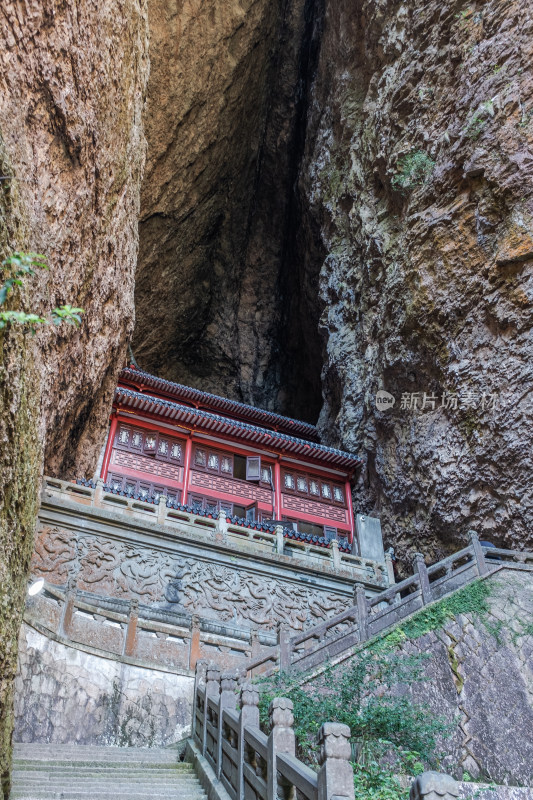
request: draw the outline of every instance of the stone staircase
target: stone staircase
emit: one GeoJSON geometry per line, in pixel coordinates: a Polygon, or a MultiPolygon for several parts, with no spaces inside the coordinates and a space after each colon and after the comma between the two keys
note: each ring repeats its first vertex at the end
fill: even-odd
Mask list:
{"type": "Polygon", "coordinates": [[[81,745],[31,744],[14,744],[11,800],[158,800],[203,800],[207,797],[200,784],[191,764],[179,762],[176,750],[165,748],[127,748],[81,745]]]}

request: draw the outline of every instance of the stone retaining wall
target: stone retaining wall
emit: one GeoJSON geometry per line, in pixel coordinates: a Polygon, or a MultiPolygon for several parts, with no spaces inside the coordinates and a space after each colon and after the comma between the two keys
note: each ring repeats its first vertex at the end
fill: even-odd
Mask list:
{"type": "Polygon", "coordinates": [[[15,723],[14,740],[20,742],[37,742],[132,746],[151,746],[166,745],[184,738],[190,728],[194,678],[125,664],[69,647],[48,638],[23,623],[20,638],[19,672],[16,679],[15,723]]]}

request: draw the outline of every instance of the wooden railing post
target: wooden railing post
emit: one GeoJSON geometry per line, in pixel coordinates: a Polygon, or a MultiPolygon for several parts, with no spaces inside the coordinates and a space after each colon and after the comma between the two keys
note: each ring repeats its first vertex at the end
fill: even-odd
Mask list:
{"type": "Polygon", "coordinates": [[[209,665],[206,674],[205,700],[204,717],[204,726],[202,734],[202,755],[206,755],[207,735],[207,724],[209,712],[208,697],[213,697],[218,699],[220,692],[220,668],[216,665],[209,665]]]}
{"type": "Polygon", "coordinates": [[[216,765],[216,777],[220,779],[222,768],[223,746],[224,729],[223,722],[223,710],[235,710],[237,699],[236,693],[237,685],[237,672],[224,672],[221,676],[221,690],[219,700],[218,729],[216,765]]]}
{"type": "Polygon", "coordinates": [[[237,794],[238,798],[244,798],[244,765],[246,758],[246,746],[244,738],[244,728],[247,727],[259,728],[259,694],[257,689],[251,682],[247,681],[241,685],[240,702],[241,711],[239,719],[238,750],[238,759],[237,794]]]}
{"type": "Polygon", "coordinates": [[[59,634],[68,638],[70,634],[70,628],[75,608],[75,603],[77,591],[77,574],[75,575],[71,575],[68,579],[61,616],[59,624],[59,634]]]}
{"type": "Polygon", "coordinates": [[[130,608],[123,650],[123,655],[132,657],[135,652],[137,641],[137,629],[139,613],[139,603],[138,599],[133,599],[130,604],[130,608]]]}
{"type": "Polygon", "coordinates": [[[215,528],[215,540],[223,543],[227,543],[228,539],[228,527],[226,519],[227,510],[221,509],[219,511],[215,528]]]}
{"type": "Polygon", "coordinates": [[[192,726],[192,738],[196,738],[197,724],[197,719],[196,712],[198,701],[198,690],[201,688],[205,689],[208,661],[204,659],[196,661],[194,691],[193,709],[192,726]]]}
{"type": "Polygon", "coordinates": [[[322,725],[318,735],[318,741],[320,749],[319,756],[320,769],[317,778],[317,800],[354,800],[354,780],[353,771],[350,761],[351,754],[350,735],[350,729],[347,725],[329,722],[322,725]]]}
{"type": "Polygon", "coordinates": [[[411,786],[409,798],[412,800],[434,800],[436,797],[439,800],[455,800],[461,794],[459,784],[449,775],[432,771],[428,771],[417,776],[411,786]]]}
{"type": "Polygon", "coordinates": [[[433,601],[432,594],[426,565],[423,554],[419,553],[415,553],[413,557],[413,566],[416,573],[418,573],[422,599],[423,604],[426,605],[433,601]]]}
{"type": "Polygon", "coordinates": [[[279,672],[287,671],[290,668],[291,658],[290,644],[291,630],[287,624],[288,623],[280,623],[278,629],[279,659],[279,672]]]}
{"type": "Polygon", "coordinates": [[[103,502],[104,486],[104,480],[101,478],[97,478],[96,484],[93,495],[93,505],[97,507],[101,506],[103,502]]]}
{"type": "Polygon", "coordinates": [[[487,575],[488,571],[487,564],[483,550],[481,546],[476,532],[472,530],[469,531],[470,540],[477,566],[479,576],[487,575]]]}
{"type": "Polygon", "coordinates": [[[158,501],[157,518],[158,524],[164,525],[166,523],[167,515],[167,497],[164,495],[160,495],[158,501]]]}
{"type": "Polygon", "coordinates": [[[259,640],[259,633],[257,629],[252,629],[250,632],[251,659],[256,657],[260,654],[261,646],[259,640]]]}
{"type": "Polygon", "coordinates": [[[390,552],[385,552],[385,566],[387,575],[388,585],[390,588],[395,582],[395,577],[394,572],[393,561],[392,556],[390,552]]]}
{"type": "Polygon", "coordinates": [[[287,698],[276,698],[270,703],[269,712],[270,727],[271,731],[268,738],[267,751],[267,800],[295,800],[296,796],[295,789],[280,777],[278,779],[277,762],[277,752],[295,756],[295,735],[292,727],[294,722],[292,701],[287,698]]]}
{"type": "Polygon", "coordinates": [[[359,641],[364,643],[368,638],[368,605],[364,585],[361,583],[357,583],[355,589],[355,603],[357,607],[359,637],[359,641]]]}

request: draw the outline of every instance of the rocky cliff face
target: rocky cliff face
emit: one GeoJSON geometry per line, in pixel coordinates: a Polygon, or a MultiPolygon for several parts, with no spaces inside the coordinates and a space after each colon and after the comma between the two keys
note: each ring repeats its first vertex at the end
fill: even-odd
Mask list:
{"type": "Polygon", "coordinates": [[[0,771],[6,793],[11,725],[11,689],[16,663],[16,643],[25,595],[27,569],[32,550],[37,493],[44,455],[47,473],[66,475],[94,468],[95,456],[100,448],[115,380],[133,324],[133,285],[136,254],[140,180],[144,157],[141,115],[147,70],[147,12],[145,0],[113,0],[104,4],[88,0],[67,4],[53,0],[3,3],[0,21],[0,150],[2,180],[0,187],[0,252],[2,257],[16,249],[45,253],[51,269],[31,281],[21,297],[14,296],[12,306],[41,313],[65,302],[86,309],[80,331],[67,326],[42,329],[33,340],[29,333],[7,331],[0,338],[0,433],[2,464],[0,477],[0,771]]]}
{"type": "MultiPolygon", "coordinates": [[[[196,3],[150,0],[150,75],[146,121],[148,149],[141,208],[139,265],[136,286],[137,324],[133,347],[139,365],[158,374],[271,408],[293,406],[304,418],[316,417],[320,408],[320,358],[305,358],[318,341],[317,312],[309,323],[308,305],[293,267],[297,210],[292,190],[300,158],[307,88],[315,59],[317,36],[315,23],[320,5],[319,0],[258,0],[196,3]],[[297,360],[287,357],[287,343],[295,350],[303,338],[296,317],[308,334],[297,360]],[[284,299],[293,295],[291,313],[284,299]]],[[[311,286],[310,294],[314,305],[317,294],[311,286]]]]}
{"type": "Polygon", "coordinates": [[[530,481],[532,269],[533,250],[531,182],[532,84],[528,74],[532,21],[525,2],[426,2],[413,8],[389,0],[224,4],[151,2],[151,73],[147,119],[149,148],[140,227],[141,249],[136,295],[138,318],[134,347],[141,366],[172,378],[308,419],[319,418],[324,440],[367,456],[355,505],[381,517],[386,538],[403,555],[417,547],[437,558],[458,547],[470,526],[483,537],[514,546],[528,541],[533,509],[530,481]],[[376,408],[375,395],[381,388],[396,398],[393,408],[376,408]]]}
{"type": "Polygon", "coordinates": [[[533,502],[531,475],[533,271],[532,187],[533,85],[530,74],[533,20],[525,2],[427,2],[410,6],[389,1],[355,2],[329,0],[326,9],[318,74],[313,90],[299,190],[309,216],[319,228],[326,257],[321,265],[319,294],[325,308],[320,323],[328,346],[322,377],[325,401],[319,424],[326,439],[367,455],[356,504],[381,517],[386,537],[402,554],[415,547],[436,556],[457,548],[469,526],[486,538],[515,547],[530,543],[533,502]],[[383,388],[397,400],[393,408],[378,411],[374,395],[383,388]]]}

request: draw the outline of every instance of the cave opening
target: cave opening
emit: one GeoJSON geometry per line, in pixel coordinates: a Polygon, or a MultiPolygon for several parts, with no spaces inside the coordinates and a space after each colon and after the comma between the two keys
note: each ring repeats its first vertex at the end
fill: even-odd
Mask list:
{"type": "Polygon", "coordinates": [[[148,147],[139,226],[140,244],[135,293],[136,315],[133,349],[140,368],[166,378],[316,424],[322,404],[321,376],[324,346],[319,333],[319,272],[325,256],[319,233],[308,214],[297,182],[305,147],[308,98],[319,56],[325,0],[282,0],[255,25],[249,20],[238,49],[232,53],[233,67],[219,54],[218,70],[224,79],[219,86],[199,85],[190,97],[184,81],[195,79],[183,64],[188,44],[182,44],[170,66],[163,56],[171,30],[154,29],[146,131],[148,147]]]}

